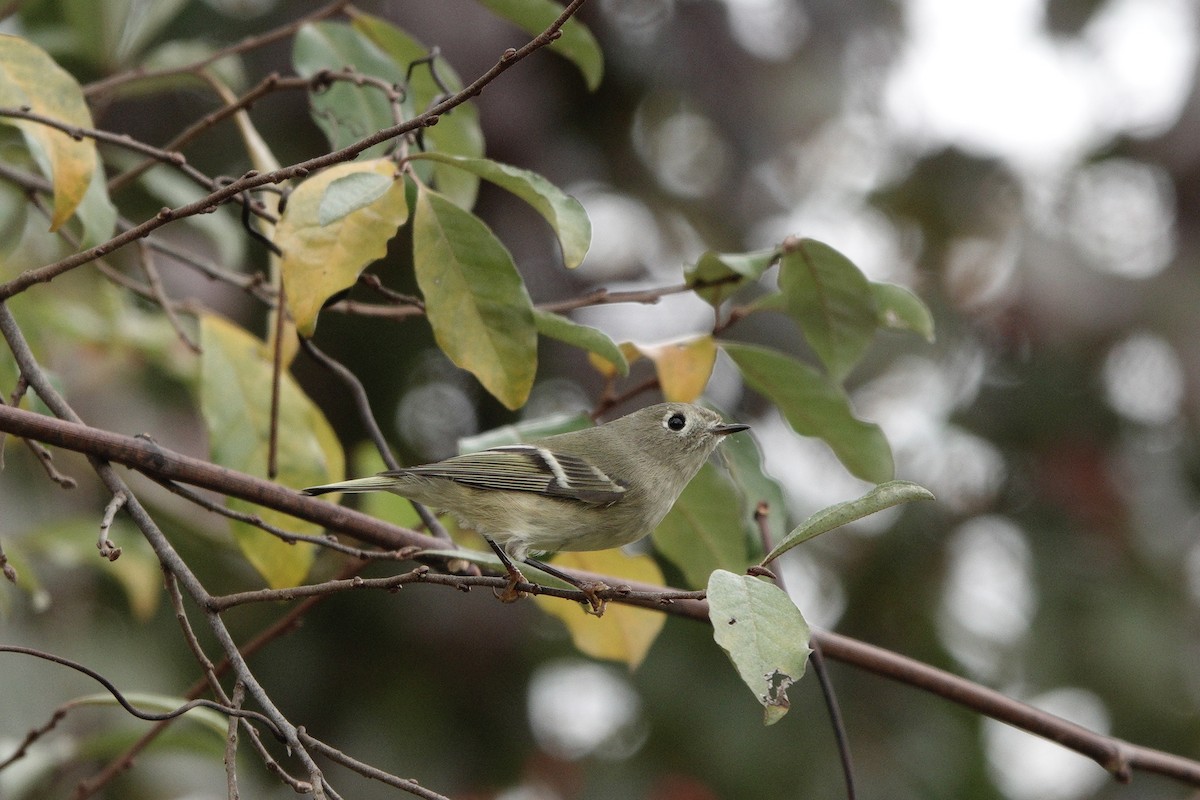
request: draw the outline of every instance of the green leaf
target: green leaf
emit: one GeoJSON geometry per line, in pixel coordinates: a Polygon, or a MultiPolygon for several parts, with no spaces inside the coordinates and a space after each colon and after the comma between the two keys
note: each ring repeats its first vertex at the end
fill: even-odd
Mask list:
{"type": "Polygon", "coordinates": [[[687,486],[671,510],[653,533],[654,547],[682,572],[688,587],[704,586],[713,571],[721,568],[741,570],[748,566],[748,558],[743,523],[742,500],[727,478],[712,463],[707,463],[687,486]]]}
{"type": "Polygon", "coordinates": [[[747,283],[760,277],[775,261],[778,256],[778,250],[774,248],[746,253],[720,253],[713,251],[706,251],[691,268],[685,270],[685,280],[694,286],[697,294],[712,305],[718,307],[747,283]]]}
{"type": "Polygon", "coordinates": [[[414,266],[418,285],[425,299],[426,311],[436,342],[454,364],[471,372],[492,395],[511,410],[524,404],[532,387],[537,365],[537,336],[531,300],[509,253],[482,221],[437,193],[419,185],[413,224],[414,266]]]}
{"type": "MultiPolygon", "coordinates": [[[[404,71],[369,39],[347,24],[330,22],[318,22],[304,25],[297,33],[293,42],[292,59],[296,73],[309,79],[324,70],[339,71],[350,65],[359,72],[386,80],[390,84],[403,85],[404,71]]],[[[391,104],[381,89],[367,85],[359,86],[347,81],[335,81],[328,88],[310,95],[313,119],[326,135],[332,148],[339,150],[377,131],[397,123],[391,104]]],[[[389,148],[391,142],[384,142],[364,151],[364,157],[379,157],[389,148]]]]}
{"type": "MultiPolygon", "coordinates": [[[[29,107],[32,111],[73,126],[92,128],[92,119],[79,85],[72,76],[56,64],[48,54],[27,40],[12,35],[0,34],[0,107],[29,107]]],[[[0,124],[12,125],[20,130],[30,151],[44,175],[53,183],[54,203],[50,230],[55,231],[74,214],[91,184],[97,161],[94,141],[85,138],[77,141],[64,132],[33,121],[3,117],[0,124]]]]}
{"type": "Polygon", "coordinates": [[[853,262],[829,246],[810,238],[786,242],[780,262],[779,286],[785,297],[788,314],[799,324],[807,340],[833,377],[840,380],[853,368],[867,348],[877,327],[877,313],[869,282],[853,262]]]}
{"type": "MultiPolygon", "coordinates": [[[[266,477],[273,364],[270,354],[262,341],[222,317],[206,313],[200,317],[201,346],[199,400],[208,431],[211,458],[215,463],[253,475],[266,477]]],[[[296,487],[315,485],[341,479],[344,474],[344,458],[336,436],[318,408],[306,396],[289,373],[281,374],[277,482],[296,487]]],[[[288,544],[258,528],[235,520],[231,525],[243,554],[273,589],[297,585],[305,578],[314,557],[312,544],[288,544]]],[[[247,502],[230,499],[228,507],[259,515],[264,521],[298,534],[320,535],[322,527],[247,502]]]]}
{"type": "Polygon", "coordinates": [[[715,641],[726,651],[742,679],[764,707],[764,723],[770,725],[781,719],[789,709],[788,688],[804,675],[809,649],[810,631],[800,612],[785,592],[774,585],[753,577],[719,570],[712,574],[707,584],[707,597],[715,641]]]}
{"type": "Polygon", "coordinates": [[[294,190],[272,237],[282,251],[280,268],[287,294],[287,303],[301,336],[311,336],[315,330],[319,311],[330,297],[355,283],[362,269],[387,254],[387,244],[407,217],[408,212],[404,181],[396,177],[394,163],[386,158],[335,165],[308,178],[294,190]],[[384,192],[375,199],[362,204],[368,197],[364,190],[353,199],[354,187],[364,189],[362,184],[353,184],[344,191],[333,189],[336,183],[350,178],[374,184],[375,189],[386,184],[384,192]]]}
{"type": "MultiPolygon", "coordinates": [[[[599,85],[603,72],[603,52],[591,32],[575,18],[571,18],[561,29],[561,37],[551,44],[550,48],[569,60],[581,71],[589,90],[594,91],[599,85]]],[[[480,3],[496,14],[510,21],[531,35],[541,34],[563,13],[563,7],[548,0],[480,0],[480,3]]]]}
{"type": "Polygon", "coordinates": [[[536,173],[487,159],[463,157],[431,152],[413,154],[410,160],[431,160],[457,167],[489,181],[519,197],[535,209],[552,227],[562,248],[564,263],[568,268],[575,268],[582,262],[590,246],[591,232],[590,222],[581,204],[536,173]]]}
{"type": "MultiPolygon", "coordinates": [[[[442,88],[451,93],[459,91],[463,83],[453,68],[441,55],[435,55],[430,63],[418,65],[410,71],[408,67],[418,60],[429,57],[430,49],[407,33],[386,20],[349,7],[347,11],[354,27],[409,73],[407,88],[413,111],[420,114],[445,96],[442,88]],[[439,86],[433,75],[434,69],[443,86],[439,86]]],[[[481,157],[484,152],[484,140],[477,107],[468,101],[441,116],[436,126],[425,129],[422,135],[426,148],[442,153],[470,157],[481,157]]],[[[474,206],[480,178],[472,173],[440,163],[433,163],[431,180],[438,190],[465,210],[474,206]]]]}
{"type": "Polygon", "coordinates": [[[913,331],[932,343],[935,339],[934,323],[931,312],[924,302],[914,293],[905,287],[885,282],[872,282],[870,286],[873,294],[878,312],[878,324],[883,327],[913,331]]]}
{"type": "Polygon", "coordinates": [[[843,390],[817,371],[778,351],[744,344],[723,343],[722,347],[734,361],[748,384],[775,404],[792,427],[802,435],[818,437],[825,441],[852,474],[873,483],[881,483],[891,479],[893,474],[893,459],[887,440],[877,425],[857,419],[843,390]]]}
{"type": "Polygon", "coordinates": [[[620,350],[610,337],[601,330],[575,322],[567,317],[534,308],[534,321],[539,334],[583,349],[601,356],[616,365],[618,372],[623,376],[628,374],[628,364],[620,350]]]}
{"type": "Polygon", "coordinates": [[[782,541],[788,529],[788,511],[786,501],[780,483],[764,472],[762,454],[754,437],[749,435],[726,437],[719,451],[740,495],[744,499],[743,528],[749,532],[753,553],[760,553],[765,550],[755,517],[757,505],[765,504],[765,523],[772,543],[782,541]]]}
{"type": "Polygon", "coordinates": [[[66,20],[72,28],[81,50],[89,54],[96,64],[113,71],[132,63],[166,26],[176,19],[187,4],[187,0],[165,0],[161,2],[145,3],[131,1],[98,3],[93,0],[67,0],[60,4],[66,20]]]}
{"type": "Polygon", "coordinates": [[[352,213],[370,205],[383,196],[395,183],[395,176],[385,175],[375,171],[368,172],[354,171],[336,178],[329,182],[320,198],[318,206],[318,224],[323,227],[340,220],[352,213]]]}
{"type": "Polygon", "coordinates": [[[935,498],[930,491],[919,485],[908,481],[894,480],[877,486],[858,499],[837,504],[815,513],[789,533],[761,562],[764,566],[799,544],[823,533],[898,504],[921,500],[931,500],[935,498]]]}
{"type": "Polygon", "coordinates": [[[83,234],[80,241],[80,247],[88,248],[106,241],[111,238],[115,229],[118,215],[117,211],[108,194],[104,166],[97,161],[92,179],[76,210],[77,215],[83,227],[83,234]]]}

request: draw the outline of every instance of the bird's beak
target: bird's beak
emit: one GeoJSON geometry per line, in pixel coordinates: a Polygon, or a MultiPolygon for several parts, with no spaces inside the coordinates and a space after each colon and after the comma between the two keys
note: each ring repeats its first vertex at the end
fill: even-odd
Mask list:
{"type": "Polygon", "coordinates": [[[710,429],[712,433],[717,435],[722,436],[750,429],[748,424],[734,423],[716,425],[710,429]]]}

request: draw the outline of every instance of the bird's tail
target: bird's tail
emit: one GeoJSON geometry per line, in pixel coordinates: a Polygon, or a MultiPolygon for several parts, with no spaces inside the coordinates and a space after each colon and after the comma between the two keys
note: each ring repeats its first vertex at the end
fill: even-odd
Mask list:
{"type": "Polygon", "coordinates": [[[305,488],[301,491],[307,495],[318,495],[333,492],[360,493],[375,491],[386,491],[396,485],[396,480],[394,476],[377,475],[369,477],[305,488]]]}

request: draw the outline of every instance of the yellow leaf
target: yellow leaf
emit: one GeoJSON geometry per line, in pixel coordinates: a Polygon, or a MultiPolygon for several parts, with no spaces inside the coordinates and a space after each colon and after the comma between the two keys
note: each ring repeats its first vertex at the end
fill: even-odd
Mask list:
{"type": "Polygon", "coordinates": [[[711,335],[703,335],[694,338],[650,346],[639,346],[639,351],[654,363],[664,397],[668,402],[693,402],[702,394],[710,378],[717,354],[716,342],[711,335]]]}
{"type": "MultiPolygon", "coordinates": [[[[625,662],[632,671],[639,666],[665,623],[665,615],[657,611],[614,603],[609,604],[603,617],[597,618],[584,613],[579,607],[556,598],[539,596],[535,598],[541,608],[562,621],[566,626],[576,647],[582,652],[592,657],[625,662]]],[[[618,549],[600,551],[558,553],[553,562],[555,566],[624,577],[633,580],[659,585],[663,584],[663,575],[650,555],[628,556],[618,549]]]]}
{"type": "Polygon", "coordinates": [[[386,254],[387,243],[405,221],[408,213],[404,181],[395,175],[395,163],[386,159],[335,165],[302,182],[292,194],[274,235],[274,241],[284,251],[280,266],[290,310],[301,335],[310,337],[315,330],[318,312],[331,296],[354,284],[364,267],[386,254]],[[331,206],[336,206],[340,211],[330,212],[331,206]]]}
{"type": "MultiPolygon", "coordinates": [[[[201,408],[209,433],[211,457],[217,464],[262,477],[266,475],[273,359],[263,342],[238,326],[218,316],[206,313],[200,320],[202,355],[199,393],[201,408]]],[[[343,478],[345,461],[338,440],[325,418],[287,371],[281,375],[277,482],[300,488],[343,478]]],[[[306,578],[314,553],[310,544],[289,544],[248,523],[232,522],[232,529],[244,555],[272,588],[295,586],[306,578]]],[[[320,535],[321,527],[244,501],[229,500],[230,508],[257,514],[267,522],[294,533],[320,535]]]]}
{"type": "MultiPolygon", "coordinates": [[[[0,35],[0,106],[13,108],[28,107],[31,111],[76,127],[92,128],[92,120],[81,90],[74,78],[55,63],[49,55],[33,44],[16,36],[0,35]]],[[[56,230],[71,217],[84,197],[92,178],[96,162],[95,143],[89,139],[76,140],[64,132],[30,120],[0,118],[0,122],[19,128],[40,168],[52,182],[54,191],[54,208],[50,230],[56,230]]]]}
{"type": "MultiPolygon", "coordinates": [[[[610,360],[593,352],[589,352],[587,356],[592,367],[606,379],[614,378],[620,372],[620,368],[610,360]]],[[[630,342],[624,342],[617,346],[629,366],[641,356],[638,347],[630,342]]]]}

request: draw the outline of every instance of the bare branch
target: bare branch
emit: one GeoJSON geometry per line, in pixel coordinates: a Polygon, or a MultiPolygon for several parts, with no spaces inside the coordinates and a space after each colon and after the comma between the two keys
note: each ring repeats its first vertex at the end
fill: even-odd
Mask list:
{"type": "Polygon", "coordinates": [[[122,552],[121,548],[114,545],[109,538],[109,532],[117,513],[126,503],[131,495],[124,491],[115,492],[106,507],[100,525],[100,532],[97,544],[101,557],[110,561],[116,561],[120,556],[122,552]]]}

